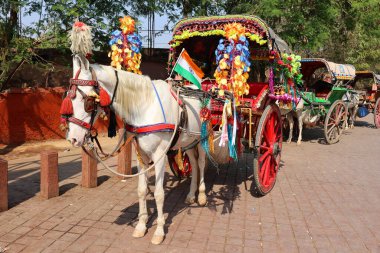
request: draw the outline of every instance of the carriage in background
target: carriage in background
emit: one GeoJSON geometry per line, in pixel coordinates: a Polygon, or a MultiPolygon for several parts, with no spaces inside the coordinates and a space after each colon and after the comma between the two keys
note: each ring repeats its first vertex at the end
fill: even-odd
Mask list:
{"type": "MultiPolygon", "coordinates": [[[[203,91],[207,92],[215,89],[237,90],[240,84],[233,78],[237,79],[236,72],[244,75],[243,84],[246,80],[245,92],[235,95],[236,109],[236,116],[228,119],[229,123],[233,124],[233,119],[237,120],[237,133],[236,142],[238,155],[242,151],[254,154],[253,165],[253,190],[260,195],[264,195],[271,191],[275,183],[277,174],[279,170],[282,147],[282,123],[280,109],[276,102],[277,96],[274,91],[275,82],[281,78],[276,75],[277,61],[282,62],[282,53],[290,53],[287,44],[273,32],[263,20],[254,16],[232,16],[192,18],[181,20],[174,28],[169,59],[169,72],[174,66],[176,61],[184,48],[196,64],[201,68],[205,75],[201,83],[203,91]],[[231,60],[228,71],[221,62],[231,60]],[[245,62],[249,62],[240,70],[235,66],[245,62]],[[242,34],[232,34],[231,29],[236,30],[242,34]]],[[[183,167],[174,156],[168,156],[169,164],[174,174],[180,177],[190,173],[191,167],[185,152],[182,150],[183,167]]],[[[211,99],[211,121],[214,130],[218,131],[223,121],[223,114],[224,104],[216,99],[211,99]]],[[[288,104],[294,99],[291,95],[282,94],[288,104]]],[[[225,163],[230,160],[227,152],[225,156],[225,163]]]]}
{"type": "Polygon", "coordinates": [[[310,125],[315,125],[319,124],[324,126],[324,135],[328,144],[332,144],[338,142],[340,137],[347,125],[350,109],[355,107],[356,103],[352,96],[356,93],[346,85],[355,78],[355,70],[354,66],[346,64],[337,64],[321,58],[305,58],[301,60],[301,70],[303,77],[303,91],[300,92],[301,96],[304,101],[304,111],[310,125]]]}
{"type": "Polygon", "coordinates": [[[356,114],[353,116],[364,117],[370,113],[374,113],[374,124],[376,128],[380,128],[380,76],[371,71],[356,71],[356,75],[354,80],[352,80],[349,84],[359,95],[359,107],[356,114]]]}

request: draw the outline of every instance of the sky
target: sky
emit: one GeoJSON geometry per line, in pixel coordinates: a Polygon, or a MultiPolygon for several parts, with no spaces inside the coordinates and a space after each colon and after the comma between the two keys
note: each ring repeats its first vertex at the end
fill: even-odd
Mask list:
{"type": "MultiPolygon", "coordinates": [[[[155,43],[154,48],[169,48],[168,42],[171,40],[172,32],[170,31],[166,31],[161,34],[155,38],[155,43]]],[[[141,24],[141,26],[139,34],[142,36],[143,40],[143,47],[147,47],[147,36],[148,22],[146,18],[141,17],[139,20],[141,24]]],[[[162,30],[167,23],[169,18],[165,15],[157,15],[156,13],[155,18],[155,30],[162,30]]],[[[36,13],[31,14],[33,15],[22,16],[22,26],[26,26],[31,24],[33,22],[37,22],[39,17],[40,16],[36,13]]],[[[114,17],[117,18],[119,17],[114,17]]]]}

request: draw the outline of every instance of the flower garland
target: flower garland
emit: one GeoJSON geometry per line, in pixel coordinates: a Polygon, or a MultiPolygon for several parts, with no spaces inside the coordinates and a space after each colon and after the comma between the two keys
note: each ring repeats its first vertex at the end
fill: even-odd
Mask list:
{"type": "MultiPolygon", "coordinates": [[[[270,76],[269,81],[271,94],[268,96],[271,98],[279,101],[281,107],[285,102],[289,108],[292,102],[294,108],[299,100],[296,88],[294,84],[298,86],[302,85],[302,75],[300,72],[301,62],[301,57],[297,55],[293,54],[282,54],[282,59],[278,59],[275,63],[275,67],[270,68],[270,76]],[[280,73],[285,78],[284,83],[275,87],[274,82],[274,70],[280,73]]],[[[279,58],[279,55],[275,54],[276,58],[279,58]]]]}
{"type": "Polygon", "coordinates": [[[239,103],[239,98],[249,93],[249,86],[247,83],[251,64],[249,61],[249,48],[248,50],[249,43],[245,35],[245,28],[240,24],[236,23],[233,23],[225,25],[225,35],[227,40],[221,39],[215,53],[218,66],[214,74],[217,83],[220,90],[218,95],[223,96],[224,94],[224,89],[233,92],[237,106],[239,103]]]}
{"type": "Polygon", "coordinates": [[[108,55],[111,59],[111,66],[112,66],[118,69],[122,69],[139,74],[141,74],[140,68],[141,60],[141,49],[142,45],[141,38],[135,30],[135,22],[130,16],[125,16],[119,19],[120,25],[120,30],[116,30],[111,33],[111,39],[109,42],[112,51],[108,55]]]}
{"type": "MultiPolygon", "coordinates": [[[[175,35],[173,36],[173,40],[170,45],[171,45],[171,48],[174,48],[180,45],[183,41],[192,37],[198,36],[202,37],[213,36],[221,36],[225,37],[226,35],[226,31],[217,29],[216,30],[204,31],[191,31],[187,30],[183,31],[180,35],[175,35]]],[[[248,33],[244,33],[246,37],[255,42],[261,45],[263,45],[268,42],[260,36],[256,34],[252,34],[247,32],[248,33]]],[[[232,24],[236,24],[238,23],[234,23],[232,24]]]]}

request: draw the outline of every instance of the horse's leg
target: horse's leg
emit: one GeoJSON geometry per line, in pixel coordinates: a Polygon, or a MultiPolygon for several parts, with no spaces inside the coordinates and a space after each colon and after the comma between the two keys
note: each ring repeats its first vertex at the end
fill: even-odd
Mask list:
{"type": "Polygon", "coordinates": [[[161,244],[164,239],[165,235],[164,228],[165,222],[165,218],[163,212],[164,199],[165,195],[163,186],[165,173],[165,159],[159,159],[162,154],[161,148],[157,150],[153,155],[153,160],[155,164],[155,175],[156,179],[154,195],[157,208],[157,227],[151,240],[151,244],[161,244]]]}
{"type": "Polygon", "coordinates": [[[351,124],[352,118],[351,114],[352,115],[354,108],[353,106],[353,108],[349,109],[351,108],[347,108],[346,112],[346,116],[347,116],[344,123],[345,124],[344,126],[344,130],[350,129],[349,128],[351,124]]]}
{"type": "Polygon", "coordinates": [[[198,164],[200,176],[199,179],[199,185],[198,204],[201,206],[205,206],[207,202],[207,198],[206,193],[205,194],[206,189],[204,181],[204,173],[206,161],[206,154],[200,144],[198,144],[198,164]]]}
{"type": "Polygon", "coordinates": [[[303,121],[302,110],[298,110],[300,111],[296,111],[297,119],[298,120],[299,134],[297,142],[297,145],[300,145],[302,141],[302,135],[303,121]]]}
{"type": "Polygon", "coordinates": [[[352,129],[354,128],[354,124],[356,120],[356,117],[358,109],[358,105],[355,105],[353,109],[353,111],[351,115],[351,120],[350,124],[351,123],[349,127],[352,129]]]}
{"type": "Polygon", "coordinates": [[[190,190],[186,198],[185,203],[189,204],[193,204],[195,201],[195,193],[197,189],[198,183],[197,181],[198,177],[198,164],[197,162],[195,148],[191,149],[186,151],[187,156],[188,154],[189,159],[192,169],[192,176],[191,181],[190,190]]]}
{"type": "MultiPolygon", "coordinates": [[[[146,201],[147,191],[147,177],[146,173],[145,173],[138,176],[138,190],[139,204],[139,208],[138,223],[133,233],[133,237],[138,238],[139,238],[144,236],[146,232],[146,224],[148,220],[147,205],[146,201]]],[[[138,168],[138,172],[142,171],[142,167],[140,167],[145,165],[140,165],[138,161],[137,163],[138,168]]]]}
{"type": "Polygon", "coordinates": [[[289,136],[287,142],[287,143],[291,143],[292,139],[293,132],[294,122],[293,116],[291,112],[289,112],[286,117],[287,117],[287,118],[289,122],[289,136]]]}

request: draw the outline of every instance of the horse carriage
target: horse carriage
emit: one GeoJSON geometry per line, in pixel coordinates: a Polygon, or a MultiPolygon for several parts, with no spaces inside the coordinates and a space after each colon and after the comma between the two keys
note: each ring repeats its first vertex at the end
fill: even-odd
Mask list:
{"type": "MultiPolygon", "coordinates": [[[[183,50],[187,51],[189,55],[202,70],[205,75],[201,83],[201,89],[205,92],[211,92],[215,90],[224,90],[219,98],[223,97],[228,91],[234,93],[233,109],[236,113],[227,119],[229,125],[237,124],[236,150],[238,154],[242,152],[253,153],[253,188],[258,195],[264,195],[270,192],[275,183],[277,174],[279,170],[282,146],[282,122],[281,115],[274,90],[275,80],[280,79],[274,74],[277,61],[282,61],[283,53],[290,53],[290,50],[285,42],[274,33],[261,18],[253,16],[226,16],[222,17],[206,17],[185,19],[179,22],[174,28],[169,61],[169,70],[175,69],[175,63],[183,50]],[[243,74],[243,84],[237,73],[243,74]],[[250,62],[241,68],[245,61],[250,62]],[[244,84],[243,93],[239,90],[244,84]],[[232,32],[235,25],[236,35],[232,32]]],[[[210,120],[216,136],[221,136],[224,113],[225,101],[218,99],[211,99],[210,106],[210,120]]],[[[174,174],[180,177],[184,176],[192,170],[186,153],[182,151],[182,162],[175,158],[175,154],[169,156],[169,164],[174,174]]],[[[238,158],[225,152],[220,155],[220,149],[216,146],[215,153],[210,155],[211,160],[220,160],[220,156],[226,158],[223,162],[228,162],[232,158],[238,158]]],[[[287,102],[291,102],[292,98],[291,94],[287,98],[287,102]]],[[[180,81],[178,85],[183,85],[184,81],[180,81]]],[[[229,149],[234,148],[230,144],[229,149]]]]}
{"type": "Polygon", "coordinates": [[[318,124],[323,125],[325,139],[328,144],[332,144],[338,142],[341,135],[347,126],[347,122],[351,107],[354,108],[356,103],[353,97],[354,92],[346,84],[355,78],[355,70],[354,66],[345,64],[338,64],[319,58],[305,58],[301,60],[301,72],[303,76],[303,89],[300,93],[302,100],[302,115],[300,120],[305,124],[310,126],[314,126],[318,124]]]}
{"type": "Polygon", "coordinates": [[[154,168],[156,178],[154,195],[157,207],[157,227],[152,238],[152,244],[160,244],[164,239],[165,218],[163,213],[164,195],[163,185],[165,172],[166,155],[173,170],[178,173],[186,167],[192,171],[190,190],[185,202],[194,203],[197,197],[198,203],[202,206],[207,203],[204,179],[204,171],[207,155],[213,160],[211,151],[220,149],[227,152],[227,160],[237,160],[242,150],[253,154],[253,192],[262,196],[270,192],[274,186],[280,166],[282,146],[282,126],[281,115],[277,101],[290,106],[297,101],[292,79],[298,72],[296,56],[284,54],[290,52],[286,44],[258,16],[234,16],[193,18],[180,21],[174,29],[169,64],[170,69],[177,69],[181,57],[187,58],[188,69],[181,68],[188,73],[182,77],[192,80],[192,84],[197,84],[199,89],[188,87],[189,82],[170,79],[166,80],[152,80],[148,77],[141,75],[139,68],[141,56],[138,52],[141,45],[135,32],[134,21],[127,17],[120,19],[121,31],[113,31],[111,42],[111,66],[90,63],[86,57],[91,54],[92,44],[91,28],[80,22],[76,22],[70,34],[74,77],[70,79],[70,86],[61,106],[62,128],[67,130],[66,138],[76,147],[86,148],[108,169],[118,174],[106,165],[103,160],[111,156],[99,157],[97,150],[103,151],[97,146],[96,131],[93,126],[101,111],[110,111],[110,119],[109,136],[115,136],[115,113],[122,120],[129,137],[121,136],[120,140],[134,141],[138,160],[138,173],[133,175],[120,175],[124,177],[138,176],[139,220],[133,233],[133,237],[142,237],[146,234],[148,217],[146,197],[148,192],[147,183],[147,172],[154,168]],[[281,87],[275,83],[282,78],[277,75],[284,72],[289,86],[280,94],[275,90],[281,87]],[[200,79],[202,71],[207,78],[200,79]],[[125,63],[125,70],[120,69],[125,63]],[[132,42],[130,47],[126,40],[132,42]]]}
{"type": "Polygon", "coordinates": [[[380,76],[371,71],[356,71],[356,76],[349,84],[359,95],[359,102],[357,112],[354,112],[354,117],[357,116],[361,118],[364,117],[370,113],[374,113],[374,124],[376,128],[380,128],[380,76]]]}

